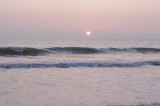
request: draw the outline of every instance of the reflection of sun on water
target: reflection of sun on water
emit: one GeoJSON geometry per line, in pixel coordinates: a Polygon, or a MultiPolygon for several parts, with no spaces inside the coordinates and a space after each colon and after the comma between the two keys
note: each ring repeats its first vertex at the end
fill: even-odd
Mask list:
{"type": "Polygon", "coordinates": [[[87,31],[86,34],[87,36],[91,36],[91,32],[89,31],[87,31]]]}

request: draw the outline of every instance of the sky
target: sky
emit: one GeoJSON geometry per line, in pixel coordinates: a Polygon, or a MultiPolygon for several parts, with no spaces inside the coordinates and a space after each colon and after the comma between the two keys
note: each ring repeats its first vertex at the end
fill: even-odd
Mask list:
{"type": "Polygon", "coordinates": [[[0,0],[0,36],[17,37],[15,36],[22,37],[30,36],[41,37],[43,36],[48,37],[59,37],[57,36],[66,37],[74,37],[85,36],[86,31],[92,31],[92,36],[99,37],[103,36],[104,37],[113,37],[117,38],[124,37],[160,38],[160,0],[0,0]]]}

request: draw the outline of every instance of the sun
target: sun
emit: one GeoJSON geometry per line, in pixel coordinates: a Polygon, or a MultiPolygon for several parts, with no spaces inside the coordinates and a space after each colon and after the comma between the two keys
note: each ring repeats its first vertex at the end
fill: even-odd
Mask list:
{"type": "Polygon", "coordinates": [[[87,36],[91,36],[91,32],[89,31],[87,31],[86,34],[87,36]]]}

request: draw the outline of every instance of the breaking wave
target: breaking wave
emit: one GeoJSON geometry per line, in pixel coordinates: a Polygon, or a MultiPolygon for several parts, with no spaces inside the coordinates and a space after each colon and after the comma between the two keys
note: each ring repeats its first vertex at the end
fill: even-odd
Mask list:
{"type": "Polygon", "coordinates": [[[8,47],[6,48],[0,48],[0,54],[1,56],[6,55],[18,55],[22,56],[29,55],[34,56],[46,54],[55,54],[59,53],[66,54],[94,54],[107,53],[105,54],[114,53],[160,53],[160,49],[158,48],[98,48],[100,49],[96,48],[80,47],[58,47],[48,48],[40,49],[36,48],[20,47],[8,47]]]}
{"type": "Polygon", "coordinates": [[[118,63],[112,62],[81,62],[67,63],[63,62],[65,63],[61,62],[63,63],[47,64],[32,63],[30,64],[21,63],[11,64],[0,64],[0,68],[55,68],[53,67],[58,68],[64,68],[79,67],[137,67],[149,65],[152,66],[160,66],[160,61],[144,61],[142,62],[123,63],[120,63],[116,62],[118,63]]]}

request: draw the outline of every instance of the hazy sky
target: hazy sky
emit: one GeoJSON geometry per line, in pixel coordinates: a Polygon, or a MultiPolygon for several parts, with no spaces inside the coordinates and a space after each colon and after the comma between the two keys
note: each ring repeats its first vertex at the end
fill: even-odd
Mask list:
{"type": "Polygon", "coordinates": [[[83,36],[88,29],[94,34],[91,36],[115,36],[119,37],[124,35],[130,37],[135,35],[137,36],[142,35],[145,37],[160,37],[160,0],[0,0],[0,36],[38,36],[54,36],[52,37],[61,36],[83,36]]]}

